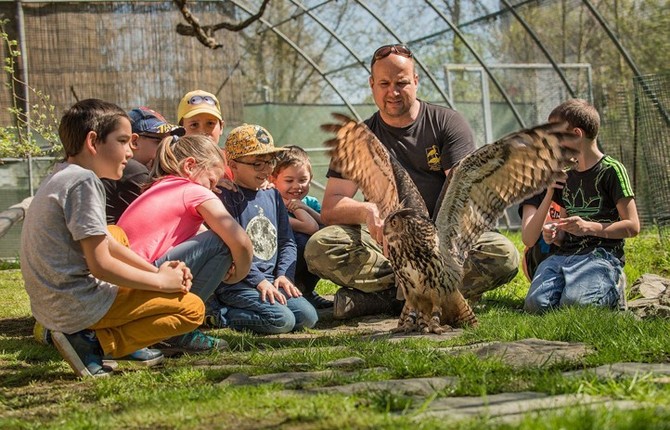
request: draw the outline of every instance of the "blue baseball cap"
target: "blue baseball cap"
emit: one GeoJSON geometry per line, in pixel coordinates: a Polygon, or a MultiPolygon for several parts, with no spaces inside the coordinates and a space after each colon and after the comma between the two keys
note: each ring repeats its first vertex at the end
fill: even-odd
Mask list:
{"type": "Polygon", "coordinates": [[[132,132],[139,134],[148,133],[162,135],[183,136],[186,131],[183,127],[171,124],[159,113],[145,106],[141,106],[128,112],[131,122],[132,132]]]}

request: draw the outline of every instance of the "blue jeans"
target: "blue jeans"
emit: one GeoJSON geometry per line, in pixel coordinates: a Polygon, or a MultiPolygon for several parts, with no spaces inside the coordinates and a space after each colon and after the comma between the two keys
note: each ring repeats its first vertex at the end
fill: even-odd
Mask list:
{"type": "MultiPolygon", "coordinates": [[[[241,331],[246,330],[261,334],[279,334],[307,328],[312,328],[318,320],[318,316],[314,307],[303,297],[287,298],[287,304],[283,305],[275,301],[274,305],[268,301],[262,302],[260,293],[256,288],[240,287],[233,287],[223,284],[216,292],[215,296],[207,302],[207,315],[214,315],[218,327],[225,327],[241,331]]],[[[286,297],[285,291],[279,290],[286,297]]]]}
{"type": "Polygon", "coordinates": [[[164,261],[175,260],[183,261],[191,270],[193,277],[191,292],[197,295],[204,303],[213,294],[232,264],[232,258],[229,248],[217,234],[209,230],[196,235],[171,249],[153,263],[158,268],[164,261]]]}
{"type": "Polygon", "coordinates": [[[527,312],[538,314],[559,306],[582,305],[593,305],[612,308],[617,306],[619,299],[617,284],[623,272],[620,260],[609,252],[600,247],[590,253],[579,255],[561,255],[553,254],[541,263],[538,267],[525,300],[524,308],[527,312]]]}

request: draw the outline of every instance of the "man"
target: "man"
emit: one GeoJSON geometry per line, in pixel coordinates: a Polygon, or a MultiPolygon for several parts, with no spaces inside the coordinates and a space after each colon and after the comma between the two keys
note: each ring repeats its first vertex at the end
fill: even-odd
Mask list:
{"type": "Polygon", "coordinates": [[[140,107],[131,110],[128,114],[131,120],[132,134],[130,146],[133,153],[133,158],[129,159],[126,167],[120,180],[103,179],[106,195],[106,216],[108,224],[116,224],[118,220],[127,207],[140,195],[142,186],[149,180],[149,170],[153,163],[158,145],[167,136],[182,136],[186,133],[184,128],[169,124],[161,114],[146,107],[140,107]]]}
{"type": "MultiPolygon", "coordinates": [[[[405,45],[384,45],[374,52],[369,83],[378,111],[364,122],[405,168],[421,193],[431,216],[436,209],[436,202],[450,169],[476,148],[472,132],[466,120],[454,110],[424,102],[416,98],[418,81],[412,52],[405,45]]],[[[383,222],[374,204],[353,200],[358,186],[330,168],[322,208],[322,221],[329,226],[314,234],[306,246],[305,255],[311,272],[342,286],[335,295],[334,317],[340,319],[385,312],[399,313],[403,303],[396,300],[393,271],[381,248],[383,222]]],[[[497,233],[486,231],[479,240],[466,261],[462,294],[471,301],[479,299],[484,292],[510,281],[517,274],[519,258],[516,248],[508,239],[497,233]]]]}

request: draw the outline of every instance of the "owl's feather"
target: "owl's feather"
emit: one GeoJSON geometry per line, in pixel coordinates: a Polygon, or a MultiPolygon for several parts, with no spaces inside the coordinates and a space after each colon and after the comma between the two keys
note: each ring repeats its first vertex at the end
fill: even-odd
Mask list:
{"type": "Polygon", "coordinates": [[[549,124],[511,134],[492,144],[484,146],[463,159],[451,172],[437,206],[435,224],[429,219],[425,204],[409,175],[366,126],[340,114],[332,114],[340,123],[322,125],[323,130],[333,132],[336,136],[325,143],[330,149],[332,166],[346,178],[356,183],[367,201],[377,204],[381,217],[385,219],[384,233],[398,288],[403,291],[406,301],[399,323],[399,329],[442,332],[444,325],[471,325],[476,323],[476,317],[459,291],[462,281],[463,262],[468,252],[482,232],[492,227],[507,207],[544,189],[556,179],[575,153],[561,144],[572,136],[561,131],[564,125],[549,124]]]}
{"type": "Polygon", "coordinates": [[[378,207],[382,219],[395,210],[405,207],[411,207],[428,215],[427,208],[416,187],[404,168],[392,157],[381,143],[365,124],[359,123],[344,115],[333,113],[333,117],[341,122],[337,124],[323,124],[320,129],[335,133],[335,137],[325,142],[326,146],[330,148],[330,153],[332,166],[346,178],[356,183],[367,201],[375,203],[378,207]]]}
{"type": "Polygon", "coordinates": [[[551,185],[562,173],[564,168],[573,164],[571,160],[577,153],[563,144],[574,139],[574,135],[565,131],[565,124],[550,123],[510,134],[491,144],[485,145],[469,155],[453,168],[447,180],[446,190],[435,214],[435,222],[443,240],[440,245],[441,252],[454,257],[461,265],[471,248],[482,233],[495,227],[497,221],[506,208],[537,193],[551,185]]]}

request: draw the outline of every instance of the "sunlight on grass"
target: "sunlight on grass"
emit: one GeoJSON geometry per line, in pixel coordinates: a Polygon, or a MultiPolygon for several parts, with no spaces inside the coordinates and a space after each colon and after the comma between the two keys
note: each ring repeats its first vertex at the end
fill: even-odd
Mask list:
{"type": "MultiPolygon", "coordinates": [[[[274,428],[465,429],[498,428],[546,429],[611,429],[666,428],[669,421],[670,386],[648,375],[601,380],[588,371],[575,378],[562,374],[569,370],[582,370],[617,362],[670,363],[670,322],[662,319],[636,320],[630,314],[595,308],[564,308],[540,316],[524,314],[521,310],[529,282],[520,274],[504,287],[487,293],[475,309],[481,325],[466,329],[458,336],[441,341],[413,338],[395,342],[369,339],[353,334],[309,330],[315,337],[266,337],[224,329],[210,332],[228,341],[232,351],[171,359],[158,369],[146,369],[123,365],[112,378],[77,381],[54,348],[36,343],[32,338],[32,316],[19,270],[0,270],[0,428],[274,428]],[[514,426],[487,416],[459,421],[423,417],[417,422],[420,413],[442,398],[457,396],[483,396],[530,390],[548,395],[577,394],[640,402],[649,407],[624,412],[605,408],[576,408],[522,417],[514,426]],[[355,356],[361,362],[344,373],[331,372],[297,385],[304,390],[359,382],[431,377],[450,378],[447,387],[423,398],[381,390],[349,395],[317,393],[306,395],[277,384],[241,386],[227,384],[226,378],[238,372],[251,376],[282,372],[330,371],[330,362],[355,356]],[[528,338],[584,343],[592,349],[581,361],[514,368],[497,358],[481,358],[469,352],[451,354],[449,348],[482,342],[511,341],[528,338]]],[[[661,248],[656,236],[648,234],[626,242],[628,284],[644,273],[668,274],[669,251],[661,248]]],[[[338,286],[322,280],[317,288],[321,294],[334,294],[338,286]]],[[[520,248],[518,233],[506,234],[520,248]]]]}

